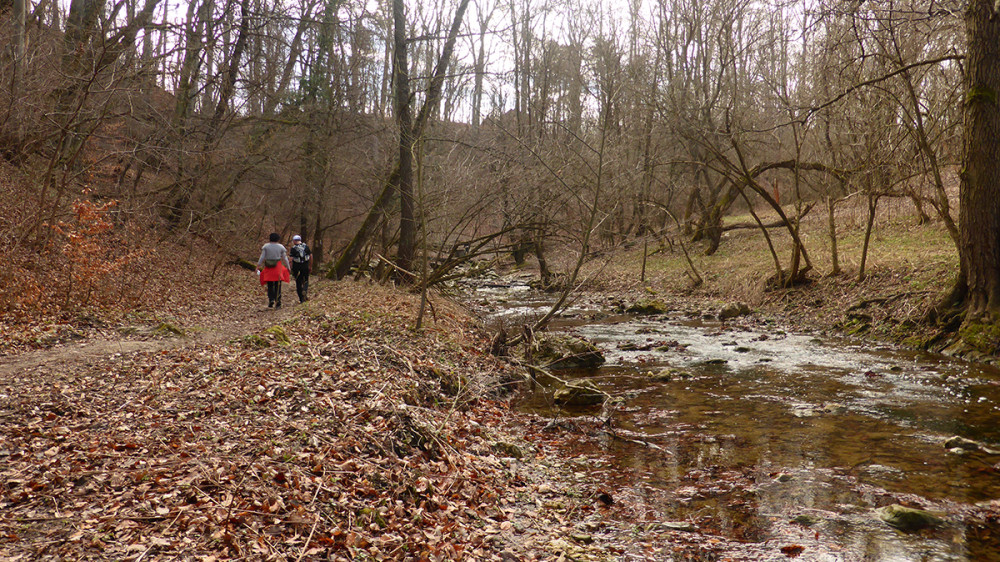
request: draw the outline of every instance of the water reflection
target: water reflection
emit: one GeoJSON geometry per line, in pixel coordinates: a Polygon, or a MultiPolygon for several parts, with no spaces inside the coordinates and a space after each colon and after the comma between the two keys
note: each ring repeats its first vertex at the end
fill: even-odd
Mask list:
{"type": "MultiPolygon", "coordinates": [[[[812,560],[1000,560],[997,530],[970,529],[963,522],[963,510],[979,502],[1000,498],[999,456],[947,452],[943,442],[956,435],[993,445],[999,444],[1000,374],[994,369],[936,356],[778,331],[764,325],[733,327],[680,317],[634,318],[619,316],[596,322],[565,321],[562,327],[598,344],[609,361],[597,371],[563,373],[568,377],[586,377],[612,395],[628,397],[623,404],[611,409],[612,432],[593,439],[581,439],[574,447],[608,459],[622,471],[617,475],[620,491],[643,506],[650,521],[688,521],[704,532],[714,532],[742,541],[764,541],[771,538],[798,540],[811,536],[826,546],[812,560]],[[901,501],[928,507],[947,516],[946,526],[913,534],[901,533],[877,520],[873,508],[901,501]]],[[[524,401],[523,409],[546,416],[571,417],[594,412],[556,409],[541,389],[524,401]]]]}

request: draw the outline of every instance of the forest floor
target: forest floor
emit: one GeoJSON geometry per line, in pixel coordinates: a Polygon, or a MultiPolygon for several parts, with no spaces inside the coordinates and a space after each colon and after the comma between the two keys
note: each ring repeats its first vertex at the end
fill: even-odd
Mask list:
{"type": "Polygon", "coordinates": [[[597,431],[598,421],[563,427],[509,408],[523,373],[485,352],[489,339],[460,305],[435,296],[422,330],[413,330],[419,298],[391,288],[359,282],[316,282],[312,300],[299,306],[289,285],[283,310],[267,309],[253,273],[233,267],[210,283],[227,289],[223,298],[188,296],[172,308],[100,319],[92,315],[3,327],[8,334],[18,333],[0,363],[0,560],[457,560],[565,560],[760,559],[740,543],[706,532],[647,525],[642,507],[584,470],[592,459],[568,456],[562,445],[567,431],[597,431]]]}
{"type": "MultiPolygon", "coordinates": [[[[603,431],[597,416],[562,424],[511,409],[524,372],[486,352],[490,340],[463,306],[435,295],[421,330],[413,329],[419,297],[396,289],[362,282],[315,282],[312,300],[300,306],[286,284],[284,309],[267,309],[255,275],[235,267],[222,267],[155,309],[0,322],[6,345],[0,356],[0,560],[377,560],[776,560],[801,553],[801,545],[738,540],[710,530],[650,520],[640,493],[601,479],[596,460],[575,454],[565,444],[576,433],[597,434],[603,431]]],[[[606,301],[649,297],[710,310],[736,300],[785,325],[915,343],[932,339],[935,330],[917,321],[948,284],[957,266],[946,233],[937,225],[912,226],[901,222],[877,230],[869,251],[867,276],[857,278],[861,231],[848,225],[840,237],[842,275],[830,276],[821,223],[804,230],[815,269],[809,285],[768,291],[762,281],[774,271],[758,232],[739,230],[727,234],[716,256],[690,254],[703,284],[692,288],[688,264],[679,248],[650,248],[645,280],[640,278],[641,248],[590,263],[588,289],[606,301]]],[[[787,240],[773,236],[781,256],[787,256],[787,240]]]]}

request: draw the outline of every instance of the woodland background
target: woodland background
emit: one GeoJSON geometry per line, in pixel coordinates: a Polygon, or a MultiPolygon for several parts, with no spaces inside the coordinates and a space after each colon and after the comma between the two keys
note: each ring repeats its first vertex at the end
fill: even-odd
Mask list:
{"type": "MultiPolygon", "coordinates": [[[[419,270],[415,256],[441,267],[421,279],[440,280],[459,260],[504,251],[536,256],[544,279],[550,276],[547,254],[554,248],[573,248],[587,256],[655,236],[660,244],[693,240],[706,255],[719,248],[726,214],[739,214],[792,240],[790,257],[772,248],[776,283],[792,284],[813,266],[796,226],[805,214],[828,215],[832,272],[838,272],[836,222],[846,206],[868,231],[902,200],[919,221],[940,221],[957,244],[955,201],[960,144],[964,27],[960,2],[889,1],[885,2],[678,0],[595,2],[576,0],[474,0],[402,3],[319,0],[118,0],[0,0],[2,185],[3,285],[21,288],[0,295],[0,307],[8,311],[152,298],[136,280],[152,275],[159,245],[207,241],[231,257],[253,257],[266,233],[304,234],[320,265],[336,265],[336,277],[359,272],[385,277],[390,260],[403,272],[419,270]],[[399,190],[400,158],[410,154],[413,178],[399,190]],[[127,286],[118,282],[122,269],[131,272],[127,286]]],[[[852,273],[864,278],[866,251],[852,273]]]]}

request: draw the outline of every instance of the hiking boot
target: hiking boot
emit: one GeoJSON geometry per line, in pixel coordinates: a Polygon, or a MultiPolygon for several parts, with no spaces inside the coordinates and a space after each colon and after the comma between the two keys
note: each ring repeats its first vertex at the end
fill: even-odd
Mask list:
{"type": "Polygon", "coordinates": [[[274,306],[274,302],[272,301],[270,301],[267,306],[268,308],[272,308],[274,306]]]}

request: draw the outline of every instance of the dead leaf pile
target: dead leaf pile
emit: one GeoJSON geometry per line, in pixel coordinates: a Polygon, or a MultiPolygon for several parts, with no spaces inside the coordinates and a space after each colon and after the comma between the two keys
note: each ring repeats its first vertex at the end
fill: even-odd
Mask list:
{"type": "Polygon", "coordinates": [[[411,331],[414,298],[384,288],[346,283],[327,286],[319,296],[291,314],[274,314],[275,325],[224,342],[105,356],[89,365],[59,364],[10,373],[0,383],[0,559],[140,560],[488,559],[512,552],[525,559],[556,557],[562,552],[548,544],[547,516],[524,519],[517,505],[533,498],[525,463],[506,457],[496,445],[520,439],[503,433],[509,413],[499,391],[511,376],[505,367],[480,351],[485,345],[456,307],[438,301],[429,330],[411,331]]]}

